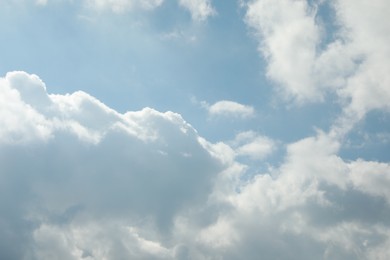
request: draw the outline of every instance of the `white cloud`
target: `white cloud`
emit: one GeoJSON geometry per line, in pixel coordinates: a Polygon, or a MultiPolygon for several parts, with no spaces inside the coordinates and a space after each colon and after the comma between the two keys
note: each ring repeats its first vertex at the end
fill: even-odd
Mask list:
{"type": "Polygon", "coordinates": [[[255,113],[255,109],[251,106],[245,105],[232,101],[223,100],[215,103],[211,105],[203,101],[202,106],[207,109],[209,114],[212,116],[223,116],[240,118],[244,119],[246,118],[253,117],[255,113]]]}
{"type": "Polygon", "coordinates": [[[255,29],[260,41],[259,49],[268,63],[267,75],[278,83],[283,90],[285,94],[291,95],[300,102],[308,99],[318,100],[322,98],[322,93],[316,88],[315,83],[311,77],[312,73],[313,63],[316,57],[316,49],[320,39],[319,29],[314,20],[315,12],[310,9],[306,1],[298,1],[284,0],[278,1],[264,0],[249,2],[246,18],[248,24],[255,29]]]}
{"type": "Polygon", "coordinates": [[[23,73],[16,73],[8,73],[6,78],[0,78],[0,115],[1,119],[0,124],[0,141],[9,143],[21,142],[38,139],[45,140],[51,136],[51,124],[45,117],[35,110],[33,106],[40,107],[40,102],[46,103],[49,102],[46,95],[46,99],[41,93],[45,91],[42,83],[36,76],[23,73]],[[27,99],[33,104],[29,104],[22,101],[23,99],[27,99]],[[13,87],[17,85],[19,90],[13,87]],[[29,84],[29,88],[25,85],[29,84]],[[23,90],[27,87],[26,91],[23,90]]]}
{"type": "Polygon", "coordinates": [[[33,235],[38,249],[34,253],[35,259],[51,259],[51,258],[68,260],[73,259],[116,259],[120,258],[137,259],[144,258],[159,259],[172,259],[172,250],[163,247],[157,242],[148,240],[140,236],[135,228],[127,226],[122,223],[89,223],[85,226],[75,225],[67,229],[52,225],[45,224],[36,229],[33,235]],[[116,240],[117,245],[112,244],[116,240]],[[106,240],[107,237],[113,240],[106,240]]]}
{"type": "Polygon", "coordinates": [[[260,254],[268,259],[385,259],[389,258],[390,224],[389,164],[361,160],[347,161],[338,155],[342,140],[320,131],[316,135],[288,144],[285,159],[265,173],[246,177],[247,166],[234,161],[239,151],[246,156],[268,156],[276,142],[254,132],[243,132],[229,145],[224,143],[212,144],[203,138],[178,114],[171,112],[162,113],[149,108],[121,114],[84,92],[62,95],[47,94],[45,84],[36,76],[21,72],[13,72],[0,79],[0,145],[0,238],[5,242],[0,244],[0,257],[7,259],[239,259],[256,259],[260,254]]]}
{"type": "Polygon", "coordinates": [[[335,94],[343,101],[345,113],[344,117],[350,120],[346,125],[351,125],[355,121],[360,119],[369,111],[373,109],[389,109],[390,92],[388,87],[390,80],[389,72],[390,66],[390,27],[387,21],[387,15],[390,11],[390,3],[385,0],[378,0],[368,3],[364,1],[333,1],[331,4],[334,9],[338,28],[336,32],[327,31],[321,24],[317,15],[317,9],[321,7],[322,2],[284,0],[280,1],[258,0],[250,2],[247,6],[246,22],[255,30],[259,43],[259,50],[268,62],[267,75],[278,84],[283,93],[299,102],[316,101],[321,101],[327,92],[331,92],[335,94]],[[336,39],[328,43],[324,42],[325,37],[324,32],[336,39]]]}
{"type": "MultiPolygon", "coordinates": [[[[242,184],[239,194],[231,191],[220,198],[233,204],[232,211],[224,212],[224,222],[223,230],[229,230],[226,235],[235,234],[236,241],[233,245],[222,250],[223,256],[228,258],[235,252],[240,252],[240,256],[250,260],[260,253],[266,258],[297,259],[354,259],[358,258],[367,259],[384,259],[389,256],[388,251],[383,249],[390,239],[389,227],[390,223],[385,216],[390,212],[390,206],[387,192],[384,188],[388,182],[389,164],[361,161],[346,162],[337,156],[338,142],[322,132],[316,136],[304,139],[289,145],[284,163],[272,172],[256,176],[248,183],[242,184]],[[382,219],[378,214],[384,214],[382,219]],[[378,253],[373,258],[373,252],[378,253]],[[377,187],[376,192],[372,187],[377,187]]],[[[217,220],[208,230],[216,229],[216,235],[221,229],[221,223],[217,220]]],[[[213,243],[219,243],[217,238],[213,243]]]]}
{"type": "Polygon", "coordinates": [[[212,16],[216,14],[216,12],[212,6],[211,4],[211,0],[179,0],[180,5],[187,9],[191,14],[193,20],[198,21],[202,21],[206,20],[209,16],[212,16]]]}
{"type": "Polygon", "coordinates": [[[351,180],[352,184],[360,190],[372,195],[386,198],[390,205],[390,191],[388,187],[390,186],[390,165],[386,163],[373,162],[369,162],[362,160],[359,160],[352,162],[348,165],[350,169],[351,175],[351,180]]]}
{"type": "Polygon", "coordinates": [[[390,70],[390,26],[387,22],[387,15],[390,10],[390,5],[388,1],[382,0],[377,0],[369,4],[364,1],[337,1],[335,4],[336,11],[345,31],[348,40],[345,45],[345,49],[354,49],[360,59],[358,68],[349,78],[343,94],[346,94],[352,98],[350,108],[358,113],[363,114],[367,111],[374,109],[389,109],[390,91],[388,87],[390,83],[390,75],[386,72],[390,70]]]}
{"type": "MultiPolygon", "coordinates": [[[[6,215],[0,215],[1,221],[11,228],[17,229],[27,225],[21,234],[33,232],[34,226],[26,227],[30,222],[40,226],[54,227],[35,232],[36,236],[24,238],[33,242],[41,250],[38,259],[51,259],[54,252],[68,251],[63,257],[80,257],[80,245],[73,241],[73,228],[82,227],[83,223],[102,218],[111,219],[110,223],[122,218],[133,220],[150,218],[159,230],[169,229],[176,212],[182,210],[187,203],[193,205],[205,200],[211,190],[213,178],[224,169],[224,162],[207,149],[213,146],[205,140],[201,141],[195,130],[177,114],[172,112],[161,113],[149,108],[140,111],[121,114],[109,108],[99,101],[83,92],[64,95],[47,94],[43,82],[36,76],[21,72],[13,72],[0,79],[1,102],[0,133],[1,196],[0,203],[3,209],[11,206],[6,215]],[[71,223],[69,234],[61,228],[60,223],[66,224],[71,223]],[[56,240],[49,239],[53,233],[61,232],[56,240]],[[40,246],[43,243],[57,243],[54,245],[40,246]],[[10,222],[22,222],[13,226],[10,222]]],[[[21,248],[19,253],[11,249],[1,249],[2,255],[28,253],[21,248]]],[[[151,246],[158,249],[158,245],[139,239],[139,245],[145,248],[151,246]]],[[[1,239],[10,239],[15,246],[22,242],[12,240],[5,231],[0,233],[1,239]]],[[[116,247],[114,241],[106,253],[102,252],[102,259],[116,247]]],[[[21,240],[15,235],[15,239],[21,240]]]]}

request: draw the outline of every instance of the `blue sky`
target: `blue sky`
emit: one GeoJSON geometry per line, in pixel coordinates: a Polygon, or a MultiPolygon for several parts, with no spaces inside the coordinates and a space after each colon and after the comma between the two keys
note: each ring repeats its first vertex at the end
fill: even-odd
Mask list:
{"type": "Polygon", "coordinates": [[[38,0],[0,0],[0,206],[5,209],[0,215],[0,241],[0,258],[15,259],[204,259],[255,259],[262,255],[269,259],[387,259],[390,255],[390,135],[390,25],[387,21],[390,4],[385,0],[366,1],[338,0],[239,0],[235,1],[197,0],[38,0]]]}

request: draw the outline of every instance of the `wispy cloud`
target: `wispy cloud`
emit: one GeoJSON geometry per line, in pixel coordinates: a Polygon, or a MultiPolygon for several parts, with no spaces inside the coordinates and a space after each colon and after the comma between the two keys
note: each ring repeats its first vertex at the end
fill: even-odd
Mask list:
{"type": "Polygon", "coordinates": [[[193,20],[198,21],[203,21],[207,19],[207,18],[216,14],[216,10],[212,7],[211,0],[179,0],[180,5],[187,9],[191,14],[193,20]]]}

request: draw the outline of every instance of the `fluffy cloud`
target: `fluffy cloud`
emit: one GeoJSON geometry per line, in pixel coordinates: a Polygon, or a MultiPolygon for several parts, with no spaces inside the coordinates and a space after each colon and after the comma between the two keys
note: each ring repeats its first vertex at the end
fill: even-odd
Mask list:
{"type": "MultiPolygon", "coordinates": [[[[44,84],[37,76],[19,72],[11,72],[1,79],[1,119],[0,123],[1,161],[1,204],[4,209],[0,222],[9,227],[1,232],[2,239],[13,241],[14,245],[20,244],[19,238],[12,235],[12,230],[26,225],[25,233],[37,223],[42,223],[42,230],[34,231],[34,236],[28,235],[30,239],[38,239],[40,243],[61,243],[53,247],[43,247],[54,251],[58,247],[68,247],[72,246],[59,237],[57,242],[49,238],[60,228],[53,226],[63,223],[73,223],[73,218],[80,217],[81,223],[87,219],[103,218],[114,219],[150,219],[159,229],[168,231],[174,215],[186,204],[197,204],[205,200],[212,187],[212,181],[225,164],[204,147],[209,144],[204,140],[201,141],[193,128],[182,119],[180,115],[170,112],[163,113],[147,108],[141,111],[119,114],[94,98],[83,92],[64,95],[47,95],[44,84]],[[19,222],[13,226],[11,222],[19,222]]],[[[15,247],[1,249],[2,254],[16,254],[8,259],[18,259],[15,247]]],[[[36,258],[43,259],[50,258],[51,252],[41,253],[36,258]]],[[[73,234],[73,230],[60,236],[73,234]]]]}
{"type": "Polygon", "coordinates": [[[364,1],[334,1],[330,3],[336,18],[335,24],[337,31],[327,31],[321,22],[321,16],[316,12],[325,4],[330,4],[322,1],[284,0],[280,1],[256,0],[247,4],[246,22],[254,29],[259,41],[259,50],[268,62],[267,75],[277,83],[283,94],[294,99],[299,102],[314,101],[321,101],[326,93],[335,93],[345,104],[344,109],[348,117],[359,119],[372,109],[389,109],[388,101],[390,97],[389,86],[390,55],[389,38],[390,26],[387,22],[387,14],[390,10],[390,3],[385,0],[378,0],[368,3],[364,1]],[[329,38],[334,40],[327,42],[329,38]]]}
{"type": "MultiPolygon", "coordinates": [[[[224,259],[235,259],[239,258],[254,259],[260,254],[266,258],[295,259],[376,259],[384,259],[389,256],[386,247],[390,237],[388,215],[390,211],[390,204],[384,191],[378,183],[379,179],[385,187],[390,174],[389,165],[363,161],[346,162],[336,154],[340,143],[323,133],[319,133],[314,137],[310,137],[289,145],[286,157],[282,165],[273,171],[255,176],[249,183],[242,183],[238,193],[231,192],[220,197],[232,205],[231,211],[225,212],[210,226],[205,229],[209,237],[224,230],[227,237],[217,235],[214,242],[214,252],[222,253],[224,259]],[[375,191],[369,187],[373,184],[380,189],[375,191]],[[366,188],[362,187],[363,182],[366,188]]],[[[213,244],[205,238],[204,243],[213,244]]]]}
{"type": "Polygon", "coordinates": [[[254,108],[250,106],[241,104],[233,101],[222,100],[215,103],[211,105],[205,102],[202,102],[202,106],[207,109],[209,114],[212,116],[229,116],[239,118],[244,118],[242,119],[248,118],[254,116],[255,112],[254,108]]]}
{"type": "Polygon", "coordinates": [[[286,154],[282,161],[267,171],[251,177],[246,175],[247,166],[235,161],[236,156],[252,156],[256,159],[263,158],[273,151],[275,142],[254,132],[243,132],[229,145],[225,143],[212,144],[203,138],[178,114],[171,112],[162,113],[149,108],[138,111],[121,114],[84,92],[61,95],[48,94],[44,83],[36,76],[21,72],[13,72],[0,79],[0,205],[2,209],[0,216],[0,256],[5,259],[256,259],[260,254],[267,258],[296,259],[385,259],[389,258],[390,230],[390,196],[388,189],[390,170],[390,164],[364,160],[346,161],[338,155],[343,140],[330,134],[322,132],[287,145],[286,154]]]}
{"type": "Polygon", "coordinates": [[[390,42],[390,25],[386,22],[388,13],[390,9],[389,1],[377,0],[370,4],[363,1],[336,1],[335,8],[337,14],[342,25],[342,30],[346,31],[346,41],[343,51],[350,49],[354,50],[356,55],[351,58],[357,60],[358,66],[352,75],[346,79],[346,85],[341,92],[341,95],[346,95],[352,99],[349,109],[361,115],[373,109],[389,109],[390,89],[389,91],[390,79],[390,74],[385,72],[390,70],[390,47],[388,43],[390,42]]]}
{"type": "Polygon", "coordinates": [[[306,1],[296,1],[284,0],[280,1],[264,0],[252,1],[248,6],[247,15],[247,23],[255,29],[261,42],[259,49],[267,60],[268,64],[267,75],[274,80],[284,89],[285,93],[293,95],[300,101],[304,99],[321,99],[321,93],[316,88],[311,75],[312,66],[316,55],[316,49],[319,39],[319,29],[314,20],[315,12],[309,8],[306,1]]]}

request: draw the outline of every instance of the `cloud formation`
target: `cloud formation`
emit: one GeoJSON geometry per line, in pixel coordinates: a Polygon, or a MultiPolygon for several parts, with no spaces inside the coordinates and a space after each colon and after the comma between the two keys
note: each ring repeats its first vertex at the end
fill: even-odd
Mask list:
{"type": "Polygon", "coordinates": [[[346,116],[358,120],[372,109],[389,109],[388,101],[390,97],[389,87],[390,77],[386,71],[390,71],[389,23],[387,23],[387,14],[390,10],[390,4],[385,0],[376,0],[374,4],[363,1],[334,1],[330,3],[319,1],[301,1],[285,0],[279,1],[258,0],[247,3],[246,23],[254,30],[259,43],[259,50],[268,63],[267,76],[275,82],[285,97],[295,99],[298,103],[322,101],[327,93],[332,93],[339,97],[344,103],[349,103],[345,107],[346,116]],[[323,24],[318,10],[328,3],[337,20],[335,22],[336,31],[328,31],[323,24]]]}
{"type": "Polygon", "coordinates": [[[286,93],[295,97],[299,100],[306,99],[317,99],[321,98],[321,93],[317,90],[314,82],[311,76],[316,53],[316,47],[320,39],[319,29],[314,19],[315,15],[314,10],[310,10],[307,1],[295,1],[285,0],[279,1],[263,0],[249,2],[247,12],[247,23],[255,29],[260,42],[259,49],[264,56],[268,63],[267,75],[278,83],[286,93]]]}
{"type": "MultiPolygon", "coordinates": [[[[168,229],[176,212],[181,210],[185,204],[196,204],[205,200],[212,187],[212,180],[223,167],[223,163],[214,156],[205,147],[207,141],[200,142],[199,137],[193,128],[182,119],[180,115],[171,112],[161,113],[147,107],[141,111],[121,114],[109,108],[99,101],[83,92],[64,95],[47,95],[44,83],[36,76],[21,72],[12,72],[0,79],[1,93],[1,114],[0,131],[1,153],[2,207],[13,209],[2,215],[2,223],[12,229],[11,219],[25,223],[39,223],[40,228],[34,231],[30,230],[35,224],[22,232],[29,232],[29,238],[44,243],[57,243],[50,238],[58,230],[64,231],[58,225],[73,223],[73,218],[80,217],[81,223],[87,219],[144,219],[151,218],[160,230],[168,229]],[[18,204],[18,197],[22,202],[18,204]]],[[[56,240],[61,244],[54,246],[38,245],[37,259],[48,259],[51,252],[39,253],[39,250],[71,250],[63,247],[72,245],[62,244],[64,240],[56,240]]],[[[22,250],[18,253],[16,247],[0,250],[13,256],[7,259],[20,259],[19,255],[27,252],[22,250]]],[[[5,229],[1,235],[2,239],[12,241],[17,246],[21,241],[13,241],[5,229]]],[[[63,258],[68,260],[71,252],[67,251],[63,258]]],[[[98,255],[94,259],[102,259],[98,255]]],[[[19,228],[18,224],[13,228],[19,228]]]]}
{"type": "Polygon", "coordinates": [[[2,209],[0,216],[1,258],[10,259],[114,259],[123,258],[152,259],[256,259],[260,253],[266,258],[297,259],[383,259],[389,258],[390,230],[390,195],[387,188],[390,183],[390,164],[360,159],[348,162],[338,155],[342,140],[320,131],[314,136],[302,139],[287,145],[286,154],[282,162],[252,177],[246,176],[247,166],[234,160],[236,156],[250,156],[254,160],[261,160],[273,151],[274,141],[254,132],[242,132],[230,145],[223,143],[212,144],[203,138],[178,114],[171,112],[162,113],[149,108],[138,111],[121,114],[84,92],[62,95],[48,94],[45,85],[39,77],[22,72],[12,72],[0,79],[0,143],[0,205],[2,209]]]}

